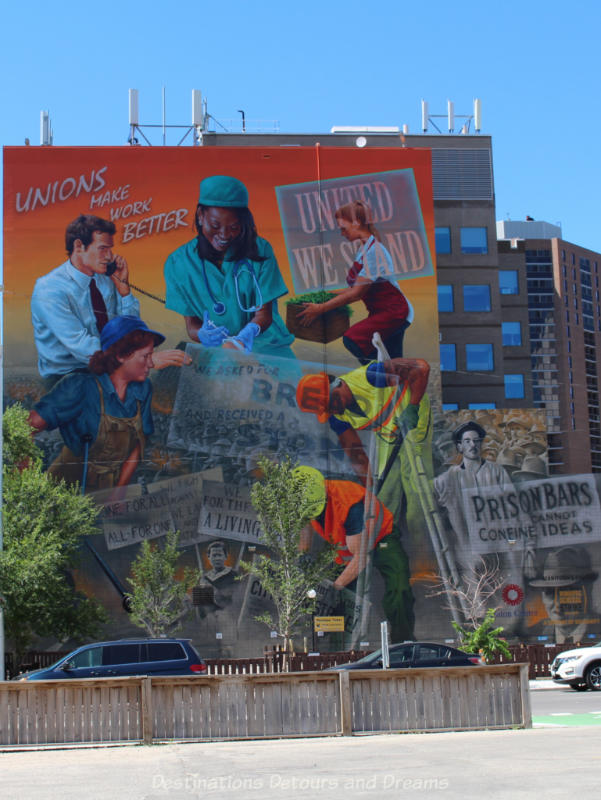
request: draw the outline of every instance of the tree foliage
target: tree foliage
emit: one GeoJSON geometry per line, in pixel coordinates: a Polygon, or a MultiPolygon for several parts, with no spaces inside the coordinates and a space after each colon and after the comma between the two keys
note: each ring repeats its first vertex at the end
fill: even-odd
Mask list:
{"type": "Polygon", "coordinates": [[[452,625],[461,638],[461,647],[469,653],[481,653],[487,663],[491,661],[498,652],[511,659],[511,652],[508,647],[506,640],[500,636],[504,629],[502,626],[494,628],[495,618],[495,609],[490,608],[486,612],[483,621],[474,629],[468,630],[453,621],[452,625]]]}
{"type": "Polygon", "coordinates": [[[242,565],[243,569],[258,577],[263,587],[272,597],[276,610],[277,620],[267,612],[257,617],[282,637],[287,648],[290,644],[294,630],[298,623],[314,611],[316,601],[307,597],[308,590],[317,588],[323,580],[332,577],[335,570],[333,548],[325,547],[313,557],[299,554],[300,533],[310,519],[303,510],[307,507],[307,478],[293,472],[295,466],[288,457],[278,464],[262,457],[259,462],[263,472],[263,480],[254,484],[251,490],[251,501],[257,513],[262,529],[260,541],[271,553],[258,555],[251,563],[242,565]]]}
{"type": "Polygon", "coordinates": [[[178,549],[179,532],[170,531],[166,536],[162,546],[146,541],[142,542],[140,550],[131,567],[131,576],[128,581],[132,587],[132,592],[128,594],[131,605],[131,621],[148,632],[151,637],[157,637],[175,632],[181,626],[182,618],[191,610],[187,594],[192,587],[199,582],[201,575],[199,570],[188,568],[179,570],[178,561],[181,553],[178,549]]]}
{"type": "Polygon", "coordinates": [[[92,501],[80,494],[78,489],[56,481],[42,469],[39,452],[33,443],[25,409],[17,405],[6,410],[3,417],[4,435],[3,457],[3,549],[0,553],[0,592],[7,638],[14,648],[19,664],[35,636],[53,636],[60,640],[70,638],[81,639],[95,634],[106,617],[99,603],[76,591],[69,570],[77,565],[80,545],[84,537],[98,532],[95,526],[97,511],[92,501]]]}

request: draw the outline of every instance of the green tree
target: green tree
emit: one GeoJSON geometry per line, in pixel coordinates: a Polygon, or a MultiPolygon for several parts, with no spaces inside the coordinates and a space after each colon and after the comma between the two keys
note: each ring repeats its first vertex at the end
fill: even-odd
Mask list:
{"type": "Polygon", "coordinates": [[[307,478],[294,473],[294,465],[288,457],[278,464],[263,458],[258,462],[263,472],[263,480],[254,484],[251,490],[251,501],[257,513],[262,529],[260,541],[270,551],[269,555],[261,554],[251,562],[241,564],[244,570],[258,577],[263,587],[272,597],[276,610],[277,620],[267,612],[256,618],[266,624],[283,638],[286,650],[291,646],[293,632],[298,623],[314,611],[315,601],[307,597],[308,590],[316,588],[322,580],[332,577],[335,571],[333,549],[325,547],[312,558],[299,555],[301,532],[310,519],[305,510],[308,504],[307,478]]]}
{"type": "Polygon", "coordinates": [[[174,633],[180,626],[183,618],[191,609],[187,594],[190,589],[199,582],[201,575],[199,570],[188,568],[179,571],[178,562],[181,552],[178,548],[179,532],[170,531],[166,536],[162,546],[146,541],[142,542],[140,550],[131,567],[131,576],[128,581],[132,587],[132,592],[128,594],[131,604],[131,619],[134,624],[144,629],[153,637],[174,633]]]}
{"type": "Polygon", "coordinates": [[[483,621],[472,630],[466,629],[454,621],[452,625],[460,637],[462,648],[471,653],[481,653],[484,659],[488,663],[493,660],[496,653],[500,653],[511,659],[512,655],[505,640],[500,636],[504,629],[502,626],[494,628],[495,620],[495,609],[489,608],[486,612],[483,621]]]}
{"type": "Polygon", "coordinates": [[[32,441],[25,408],[15,405],[5,411],[3,418],[4,439],[3,450],[3,530],[4,548],[0,553],[0,600],[3,608],[6,637],[15,651],[18,666],[22,663],[24,654],[31,645],[34,636],[53,636],[60,640],[68,638],[82,639],[96,634],[107,615],[100,604],[75,590],[71,578],[70,569],[78,564],[80,545],[84,537],[98,532],[95,526],[97,510],[92,501],[81,495],[78,489],[56,481],[42,470],[40,452],[32,441]]]}

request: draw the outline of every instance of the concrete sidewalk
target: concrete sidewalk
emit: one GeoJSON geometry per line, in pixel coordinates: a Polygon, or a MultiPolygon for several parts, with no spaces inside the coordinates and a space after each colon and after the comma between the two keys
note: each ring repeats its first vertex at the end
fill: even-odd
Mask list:
{"type": "Polygon", "coordinates": [[[1,796],[10,800],[104,800],[110,796],[125,800],[180,800],[216,798],[231,800],[304,800],[335,800],[442,797],[463,800],[467,797],[493,797],[497,800],[572,796],[576,785],[579,799],[598,798],[601,728],[577,729],[542,729],[453,733],[391,735],[159,745],[0,753],[1,796]]]}
{"type": "Polygon", "coordinates": [[[540,679],[530,680],[529,685],[530,691],[546,690],[553,689],[560,689],[565,687],[560,684],[556,683],[550,678],[543,678],[545,679],[538,678],[540,679]]]}

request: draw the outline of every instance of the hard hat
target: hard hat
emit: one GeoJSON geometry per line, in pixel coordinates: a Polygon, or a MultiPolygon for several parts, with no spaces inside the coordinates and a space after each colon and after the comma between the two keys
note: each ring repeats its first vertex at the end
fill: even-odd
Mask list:
{"type": "Polygon", "coordinates": [[[324,477],[320,471],[315,468],[307,466],[298,466],[292,472],[295,477],[301,477],[306,480],[304,497],[305,503],[301,510],[304,517],[314,519],[320,515],[324,508],[326,503],[326,490],[324,477]]]}
{"type": "Polygon", "coordinates": [[[247,188],[241,181],[233,177],[221,175],[213,175],[202,180],[200,184],[199,199],[199,204],[209,207],[243,208],[248,207],[249,199],[247,188]]]}
{"type": "Polygon", "coordinates": [[[303,411],[316,414],[320,423],[326,422],[330,415],[328,409],[329,405],[330,383],[327,373],[319,373],[307,375],[301,378],[297,385],[296,398],[298,407],[303,411]]]}

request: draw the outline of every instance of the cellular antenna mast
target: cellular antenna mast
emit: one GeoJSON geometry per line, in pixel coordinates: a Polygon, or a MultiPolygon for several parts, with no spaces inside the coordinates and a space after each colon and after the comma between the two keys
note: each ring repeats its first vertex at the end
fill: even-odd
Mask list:
{"type": "Polygon", "coordinates": [[[458,119],[468,120],[461,127],[459,133],[465,135],[469,134],[472,121],[473,121],[475,134],[479,134],[481,130],[481,100],[477,98],[473,100],[473,113],[468,115],[462,114],[455,114],[454,105],[453,101],[447,100],[447,114],[430,114],[429,109],[428,102],[422,99],[421,104],[422,132],[426,134],[430,123],[441,135],[443,132],[434,121],[434,119],[446,119],[447,123],[448,133],[455,133],[455,120],[458,119]]]}
{"type": "Polygon", "coordinates": [[[279,130],[278,120],[247,120],[245,110],[237,109],[242,119],[221,122],[208,112],[207,103],[202,97],[200,90],[192,89],[191,124],[167,124],[166,117],[166,91],[163,86],[162,93],[162,122],[154,124],[140,124],[139,105],[139,94],[137,89],[129,89],[129,131],[128,144],[133,145],[145,144],[152,147],[151,134],[151,129],[160,129],[162,133],[162,140],[159,144],[166,145],[168,131],[180,129],[183,133],[176,146],[185,144],[190,134],[193,134],[192,144],[196,146],[202,146],[205,134],[212,133],[218,128],[225,133],[267,132],[276,134],[279,130]]]}
{"type": "Polygon", "coordinates": [[[207,129],[209,116],[206,109],[206,103],[202,99],[201,92],[197,89],[192,90],[192,115],[191,124],[167,124],[166,117],[166,91],[163,86],[162,93],[162,122],[155,124],[141,124],[139,114],[139,93],[137,89],[129,89],[129,133],[128,144],[133,145],[141,144],[139,136],[148,145],[152,147],[152,143],[144,131],[148,129],[162,129],[162,144],[166,145],[167,130],[177,129],[184,132],[176,146],[182,145],[190,134],[193,133],[193,144],[202,146],[202,136],[207,129]]]}

